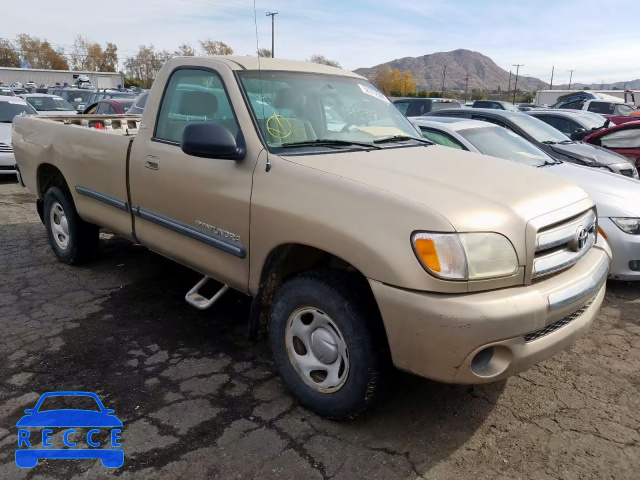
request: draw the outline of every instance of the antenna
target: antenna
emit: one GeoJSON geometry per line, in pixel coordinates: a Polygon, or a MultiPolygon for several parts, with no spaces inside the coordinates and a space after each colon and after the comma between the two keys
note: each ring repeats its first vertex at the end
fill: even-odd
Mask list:
{"type": "MultiPolygon", "coordinates": [[[[262,118],[265,119],[265,103],[264,99],[263,82],[261,71],[261,58],[259,52],[259,39],[258,34],[257,19],[256,0],[253,0],[254,20],[256,36],[256,53],[258,56],[258,66],[259,74],[260,90],[262,109],[262,118]]],[[[271,164],[269,160],[269,154],[267,150],[266,154],[267,154],[266,166],[265,171],[268,172],[271,170],[271,164]]],[[[272,51],[272,59],[273,57],[273,49],[272,51]]]]}

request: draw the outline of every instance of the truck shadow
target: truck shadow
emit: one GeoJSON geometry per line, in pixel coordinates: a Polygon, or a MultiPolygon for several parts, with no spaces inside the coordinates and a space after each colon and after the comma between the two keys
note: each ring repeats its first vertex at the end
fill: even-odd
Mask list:
{"type": "MultiPolygon", "coordinates": [[[[79,326],[60,333],[60,346],[54,355],[46,350],[45,343],[34,341],[23,346],[30,366],[37,365],[37,373],[27,385],[10,387],[10,395],[66,389],[96,391],[126,424],[142,419],[156,424],[162,433],[175,435],[176,431],[158,424],[151,416],[171,402],[167,393],[193,398],[179,381],[163,376],[169,366],[190,359],[229,362],[222,372],[229,378],[224,389],[204,396],[223,411],[217,418],[194,428],[198,439],[197,447],[186,439],[147,456],[126,460],[127,468],[134,470],[152,465],[160,468],[170,461],[204,446],[211,445],[236,421],[249,418],[263,426],[274,429],[293,446],[304,453],[307,443],[325,441],[324,448],[342,456],[347,449],[356,449],[362,457],[379,451],[383,457],[424,472],[463,446],[483,424],[505,387],[505,382],[475,387],[444,385],[397,372],[392,390],[371,413],[350,422],[334,422],[322,419],[289,401],[274,371],[266,340],[246,341],[246,329],[251,299],[237,292],[230,292],[209,311],[199,311],[186,304],[183,296],[199,279],[199,274],[116,236],[103,235],[100,257],[87,266],[77,268],[58,264],[46,243],[42,226],[38,224],[5,225],[0,240],[26,235],[36,241],[28,250],[16,253],[23,256],[19,270],[8,267],[8,283],[0,287],[0,293],[21,295],[8,290],[13,284],[28,290],[31,276],[25,272],[25,265],[37,271],[57,299],[47,307],[43,304],[30,304],[29,297],[20,297],[12,308],[33,314],[41,309],[52,313],[54,319],[66,315],[79,326]],[[273,415],[259,416],[257,408],[279,400],[284,406],[273,415]],[[82,314],[84,302],[96,302],[100,306],[87,314],[82,314]],[[228,393],[240,384],[247,388],[239,395],[228,393]],[[269,398],[256,394],[268,387],[273,390],[269,398]],[[242,370],[233,367],[241,362],[245,365],[242,370]]],[[[30,367],[17,359],[11,363],[0,362],[0,382],[30,367]]],[[[14,338],[23,334],[19,328],[0,318],[0,327],[12,331],[14,338]]],[[[410,474],[398,466],[398,477],[410,474]]],[[[7,424],[20,418],[16,412],[7,424]]],[[[9,348],[6,358],[17,352],[9,348]]]]}

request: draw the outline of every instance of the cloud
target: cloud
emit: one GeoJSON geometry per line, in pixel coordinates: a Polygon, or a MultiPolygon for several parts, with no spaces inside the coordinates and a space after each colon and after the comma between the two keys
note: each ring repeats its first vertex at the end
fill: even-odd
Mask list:
{"type": "Polygon", "coordinates": [[[116,7],[101,9],[98,16],[88,4],[70,4],[52,8],[49,0],[30,0],[29,10],[48,14],[27,16],[24,9],[3,9],[3,37],[12,38],[21,33],[45,37],[55,46],[69,50],[75,36],[79,34],[102,43],[109,41],[118,44],[121,57],[132,56],[140,44],[152,44],[156,47],[173,51],[179,44],[188,43],[198,47],[198,40],[212,38],[226,42],[239,54],[253,55],[256,50],[256,21],[259,48],[271,48],[271,22],[264,12],[276,9],[276,56],[302,60],[317,52],[338,61],[346,68],[371,66],[397,58],[463,48],[478,51],[491,57],[503,68],[508,69],[515,63],[523,63],[522,73],[549,81],[552,65],[556,66],[556,82],[568,81],[568,69],[575,69],[574,81],[587,82],[630,80],[640,76],[635,65],[637,38],[633,24],[627,23],[623,13],[636,11],[637,3],[632,0],[618,0],[614,8],[603,8],[600,0],[522,0],[518,2],[463,0],[436,1],[432,0],[393,2],[379,0],[338,2],[314,0],[257,0],[255,22],[252,0],[140,0],[116,7]]]}

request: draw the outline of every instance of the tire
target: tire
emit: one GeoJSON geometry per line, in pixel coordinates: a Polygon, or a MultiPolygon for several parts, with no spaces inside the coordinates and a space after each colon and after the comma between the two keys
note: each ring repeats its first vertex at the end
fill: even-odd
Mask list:
{"type": "Polygon", "coordinates": [[[80,264],[92,258],[97,254],[99,238],[99,227],[84,221],[79,217],[70,193],[58,187],[50,187],[47,191],[44,198],[43,217],[49,243],[53,251],[61,262],[74,265],[80,264]]]}
{"type": "Polygon", "coordinates": [[[304,406],[324,417],[337,420],[352,419],[371,407],[384,389],[391,365],[388,346],[381,318],[371,292],[360,278],[347,272],[330,270],[302,274],[284,283],[275,296],[269,321],[269,338],[274,360],[283,381],[294,397],[304,406]]]}

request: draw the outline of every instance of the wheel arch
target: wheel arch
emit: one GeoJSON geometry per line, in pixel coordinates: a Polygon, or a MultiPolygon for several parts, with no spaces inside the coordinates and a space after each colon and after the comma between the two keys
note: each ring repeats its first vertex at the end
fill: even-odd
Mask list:
{"type": "Polygon", "coordinates": [[[249,338],[256,338],[260,330],[266,327],[270,312],[273,299],[280,286],[287,280],[299,274],[317,270],[340,270],[352,273],[362,283],[378,313],[379,309],[367,278],[359,270],[350,263],[337,255],[318,248],[303,244],[295,243],[286,243],[274,247],[267,256],[261,270],[258,291],[254,298],[252,303],[249,324],[249,338]]]}

